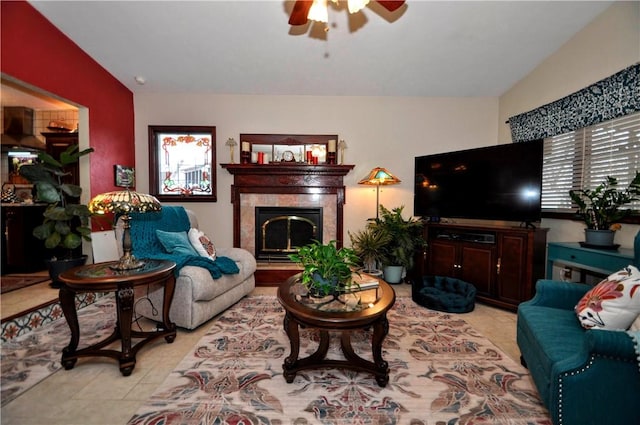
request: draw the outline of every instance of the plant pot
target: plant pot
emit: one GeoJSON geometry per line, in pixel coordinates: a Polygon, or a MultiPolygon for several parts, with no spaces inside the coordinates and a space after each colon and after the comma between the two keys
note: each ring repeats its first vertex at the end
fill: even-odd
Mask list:
{"type": "Polygon", "coordinates": [[[370,275],[370,276],[381,277],[383,276],[383,271],[378,269],[363,269],[359,271],[362,273],[364,273],[370,275]]]}
{"type": "Polygon", "coordinates": [[[615,232],[611,230],[603,230],[585,229],[585,243],[589,245],[608,247],[614,246],[614,240],[615,232]]]}
{"type": "Polygon", "coordinates": [[[392,284],[402,283],[403,266],[385,266],[383,270],[384,275],[384,279],[387,283],[392,284]]]}
{"type": "Polygon", "coordinates": [[[68,270],[75,267],[84,265],[88,257],[86,254],[82,256],[77,258],[67,259],[45,260],[49,273],[52,282],[51,287],[58,288],[62,285],[59,279],[59,275],[68,270]]]}

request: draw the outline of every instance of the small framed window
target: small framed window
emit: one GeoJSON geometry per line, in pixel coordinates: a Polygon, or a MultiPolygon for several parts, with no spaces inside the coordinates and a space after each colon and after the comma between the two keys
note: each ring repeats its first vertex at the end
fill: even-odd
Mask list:
{"type": "Polygon", "coordinates": [[[149,153],[150,193],[161,201],[170,202],[217,202],[216,187],[216,164],[215,127],[209,126],[149,126],[149,153]]]}

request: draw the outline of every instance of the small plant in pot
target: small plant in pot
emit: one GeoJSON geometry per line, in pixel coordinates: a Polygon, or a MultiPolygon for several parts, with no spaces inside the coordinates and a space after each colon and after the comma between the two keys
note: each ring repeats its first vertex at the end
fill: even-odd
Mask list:
{"type": "Polygon", "coordinates": [[[382,271],[378,269],[378,265],[381,265],[387,262],[385,246],[391,242],[391,235],[381,228],[375,228],[369,224],[365,228],[354,233],[349,232],[351,243],[355,253],[360,259],[364,266],[363,272],[372,275],[381,275],[382,271]]]}
{"type": "Polygon", "coordinates": [[[72,145],[56,159],[44,151],[38,154],[39,163],[25,165],[20,168],[20,174],[35,186],[35,201],[48,204],[47,208],[43,214],[44,218],[43,223],[33,229],[33,235],[38,239],[43,240],[46,248],[52,250],[52,258],[47,263],[54,287],[59,285],[58,276],[62,271],[85,263],[87,256],[78,251],[84,240],[90,241],[91,230],[89,226],[89,218],[91,214],[86,205],[78,203],[82,192],[82,187],[66,182],[70,174],[67,169],[69,165],[77,163],[80,157],[93,152],[93,148],[80,151],[78,145],[72,145]]]}
{"type": "Polygon", "coordinates": [[[318,297],[324,297],[329,295],[336,296],[349,290],[353,284],[352,279],[353,270],[358,266],[359,259],[352,249],[343,247],[338,249],[335,241],[331,241],[326,245],[314,239],[310,244],[300,247],[297,253],[288,255],[290,259],[303,267],[301,282],[307,289],[310,295],[318,297]]]}
{"type": "Polygon", "coordinates": [[[383,262],[384,268],[384,279],[389,283],[400,283],[402,280],[402,275],[403,271],[407,273],[413,268],[415,251],[427,245],[423,237],[423,230],[424,224],[421,220],[411,217],[405,220],[402,216],[404,206],[397,207],[389,210],[382,205],[378,207],[380,211],[379,216],[370,226],[374,229],[390,235],[390,240],[383,248],[385,261],[383,262]]]}
{"type": "Polygon", "coordinates": [[[636,172],[635,176],[627,188],[618,189],[618,182],[615,177],[607,176],[604,181],[593,189],[570,190],[569,194],[572,200],[578,207],[577,213],[586,224],[585,237],[585,243],[589,245],[608,247],[614,246],[613,242],[616,230],[620,228],[619,221],[633,213],[633,209],[620,209],[620,207],[640,199],[640,173],[636,172]]]}

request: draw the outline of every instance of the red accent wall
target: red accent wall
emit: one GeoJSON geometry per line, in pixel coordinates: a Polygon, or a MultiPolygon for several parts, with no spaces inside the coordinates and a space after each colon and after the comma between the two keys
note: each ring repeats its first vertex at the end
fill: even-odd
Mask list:
{"type": "Polygon", "coordinates": [[[2,1],[0,13],[1,46],[0,67],[2,73],[81,105],[89,109],[89,128],[90,146],[96,150],[90,156],[91,196],[116,189],[113,185],[113,164],[135,166],[133,93],[110,74],[28,3],[23,1],[2,1]]]}

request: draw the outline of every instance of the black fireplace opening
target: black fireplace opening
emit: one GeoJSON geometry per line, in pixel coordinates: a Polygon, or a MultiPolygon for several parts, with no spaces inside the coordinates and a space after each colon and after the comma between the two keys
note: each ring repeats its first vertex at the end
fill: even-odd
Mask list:
{"type": "Polygon", "coordinates": [[[255,235],[256,259],[277,262],[290,262],[288,255],[296,252],[298,247],[304,246],[314,240],[322,241],[322,233],[323,213],[322,208],[276,207],[255,207],[255,235]]]}

